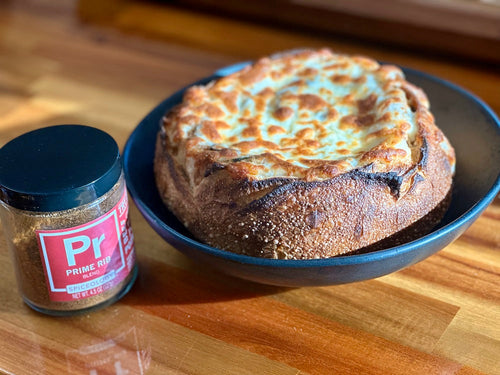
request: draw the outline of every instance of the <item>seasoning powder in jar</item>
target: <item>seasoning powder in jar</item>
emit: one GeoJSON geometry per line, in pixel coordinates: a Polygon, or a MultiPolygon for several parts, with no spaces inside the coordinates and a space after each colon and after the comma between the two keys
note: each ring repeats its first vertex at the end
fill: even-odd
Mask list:
{"type": "Polygon", "coordinates": [[[0,214],[5,236],[12,253],[19,288],[25,302],[35,310],[52,315],[70,315],[77,312],[84,312],[113,303],[129,291],[137,275],[133,234],[129,223],[127,193],[118,146],[111,136],[96,128],[78,125],[60,125],[39,129],[19,136],[0,149],[0,214]]]}

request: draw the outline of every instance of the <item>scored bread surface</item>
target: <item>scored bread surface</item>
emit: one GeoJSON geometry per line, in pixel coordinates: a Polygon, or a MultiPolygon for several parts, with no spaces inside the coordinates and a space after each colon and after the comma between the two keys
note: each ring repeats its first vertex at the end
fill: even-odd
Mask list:
{"type": "Polygon", "coordinates": [[[371,245],[404,229],[429,213],[444,200],[450,188],[455,162],[453,149],[444,135],[435,125],[426,95],[418,88],[407,82],[401,70],[395,66],[381,65],[370,58],[337,54],[324,50],[292,52],[261,59],[251,66],[203,86],[190,87],[185,93],[182,103],[166,114],[156,141],[155,174],[158,188],[165,203],[197,238],[222,249],[255,256],[291,259],[321,258],[348,253],[371,245]]]}

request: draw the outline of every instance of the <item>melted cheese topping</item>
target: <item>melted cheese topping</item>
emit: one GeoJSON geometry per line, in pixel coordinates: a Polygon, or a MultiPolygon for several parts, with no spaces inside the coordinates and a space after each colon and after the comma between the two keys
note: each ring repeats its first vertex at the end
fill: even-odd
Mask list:
{"type": "Polygon", "coordinates": [[[281,177],[304,178],[308,180],[321,180],[368,165],[374,173],[394,170],[404,170],[413,164],[415,156],[412,147],[417,131],[416,111],[419,106],[428,107],[428,101],[422,91],[406,82],[402,70],[393,66],[380,66],[376,61],[363,57],[352,57],[333,53],[328,49],[316,51],[302,51],[259,60],[254,65],[204,86],[195,86],[186,91],[183,102],[164,119],[164,132],[174,156],[193,167],[202,154],[209,155],[210,160],[254,179],[281,177]]]}

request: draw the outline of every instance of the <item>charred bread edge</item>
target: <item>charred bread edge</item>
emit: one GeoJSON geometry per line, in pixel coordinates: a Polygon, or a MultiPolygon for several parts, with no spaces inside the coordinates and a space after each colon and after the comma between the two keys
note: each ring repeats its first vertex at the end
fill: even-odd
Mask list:
{"type": "MultiPolygon", "coordinates": [[[[248,202],[248,206],[237,208],[237,204],[221,204],[222,209],[231,211],[235,218],[245,214],[258,212],[277,205],[281,201],[286,199],[287,194],[299,189],[311,190],[319,186],[327,186],[337,180],[349,178],[361,181],[365,184],[384,186],[389,188],[394,199],[397,199],[397,194],[401,185],[402,177],[394,174],[370,174],[359,170],[350,172],[327,181],[306,182],[283,178],[276,178],[258,181],[241,180],[236,182],[232,187],[232,191],[257,190],[261,196],[248,202]]],[[[183,217],[180,213],[183,209],[179,199],[182,197],[188,200],[184,205],[190,207],[196,204],[196,197],[190,195],[189,185],[181,168],[167,153],[160,134],[157,139],[158,151],[155,158],[155,174],[161,197],[177,217],[183,217]],[[168,172],[170,188],[165,185],[165,179],[159,176],[168,172]],[[172,200],[167,199],[166,194],[173,194],[177,196],[172,200]],[[174,188],[178,192],[166,192],[174,188]]],[[[247,246],[231,246],[210,239],[205,228],[200,228],[200,223],[192,221],[191,223],[185,221],[184,224],[193,235],[201,241],[218,248],[252,256],[276,257],[276,252],[258,250],[259,246],[253,250],[247,246]]],[[[441,193],[443,198],[435,202],[435,205],[426,208],[417,219],[400,228],[399,231],[409,226],[414,222],[423,218],[443,201],[449,192],[449,188],[441,193]]],[[[327,249],[323,249],[320,254],[313,257],[327,257],[346,254],[372,245],[368,244],[355,249],[344,249],[340,252],[331,252],[327,249]]],[[[428,143],[423,141],[421,149],[421,158],[418,165],[427,172],[428,166],[428,143]]],[[[289,259],[301,259],[308,258],[308,254],[278,254],[277,258],[284,257],[289,257],[289,259]]],[[[412,186],[406,192],[411,193],[414,186],[426,180],[418,179],[413,180],[412,186]]],[[[236,238],[245,234],[235,232],[230,242],[234,245],[236,238]]],[[[398,232],[396,231],[377,240],[374,244],[398,232]]],[[[218,173],[224,173],[224,169],[220,169],[218,173]]],[[[430,164],[437,164],[437,160],[430,164]]],[[[258,241],[262,247],[262,241],[258,241]]],[[[424,231],[429,231],[426,227],[424,231]]]]}
{"type": "Polygon", "coordinates": [[[364,254],[394,247],[413,241],[433,231],[439,224],[448,210],[452,200],[452,189],[451,187],[446,197],[431,211],[426,215],[406,228],[392,235],[373,244],[349,253],[348,255],[355,255],[364,254]]]}

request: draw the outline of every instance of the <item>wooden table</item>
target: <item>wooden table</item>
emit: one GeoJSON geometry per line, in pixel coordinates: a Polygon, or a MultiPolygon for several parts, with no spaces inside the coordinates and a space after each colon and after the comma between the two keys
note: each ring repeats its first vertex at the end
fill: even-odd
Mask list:
{"type": "MultiPolygon", "coordinates": [[[[191,261],[166,243],[150,228],[134,206],[131,213],[141,274],[131,292],[115,305],[95,313],[69,318],[52,318],[36,313],[23,304],[16,288],[15,276],[3,236],[0,240],[0,373],[12,374],[302,374],[500,374],[500,201],[498,197],[474,225],[458,240],[427,260],[391,275],[364,282],[338,286],[290,289],[259,285],[227,277],[191,261]]],[[[26,131],[51,124],[80,123],[96,126],[110,133],[122,146],[141,118],[162,99],[184,85],[230,63],[297,46],[327,46],[344,52],[362,54],[423,70],[455,82],[480,96],[500,114],[500,74],[497,68],[363,44],[350,40],[282,30],[172,8],[102,1],[114,10],[103,26],[82,22],[81,14],[91,21],[92,15],[77,9],[79,3],[46,1],[7,1],[0,4],[0,145],[26,131]]]]}

